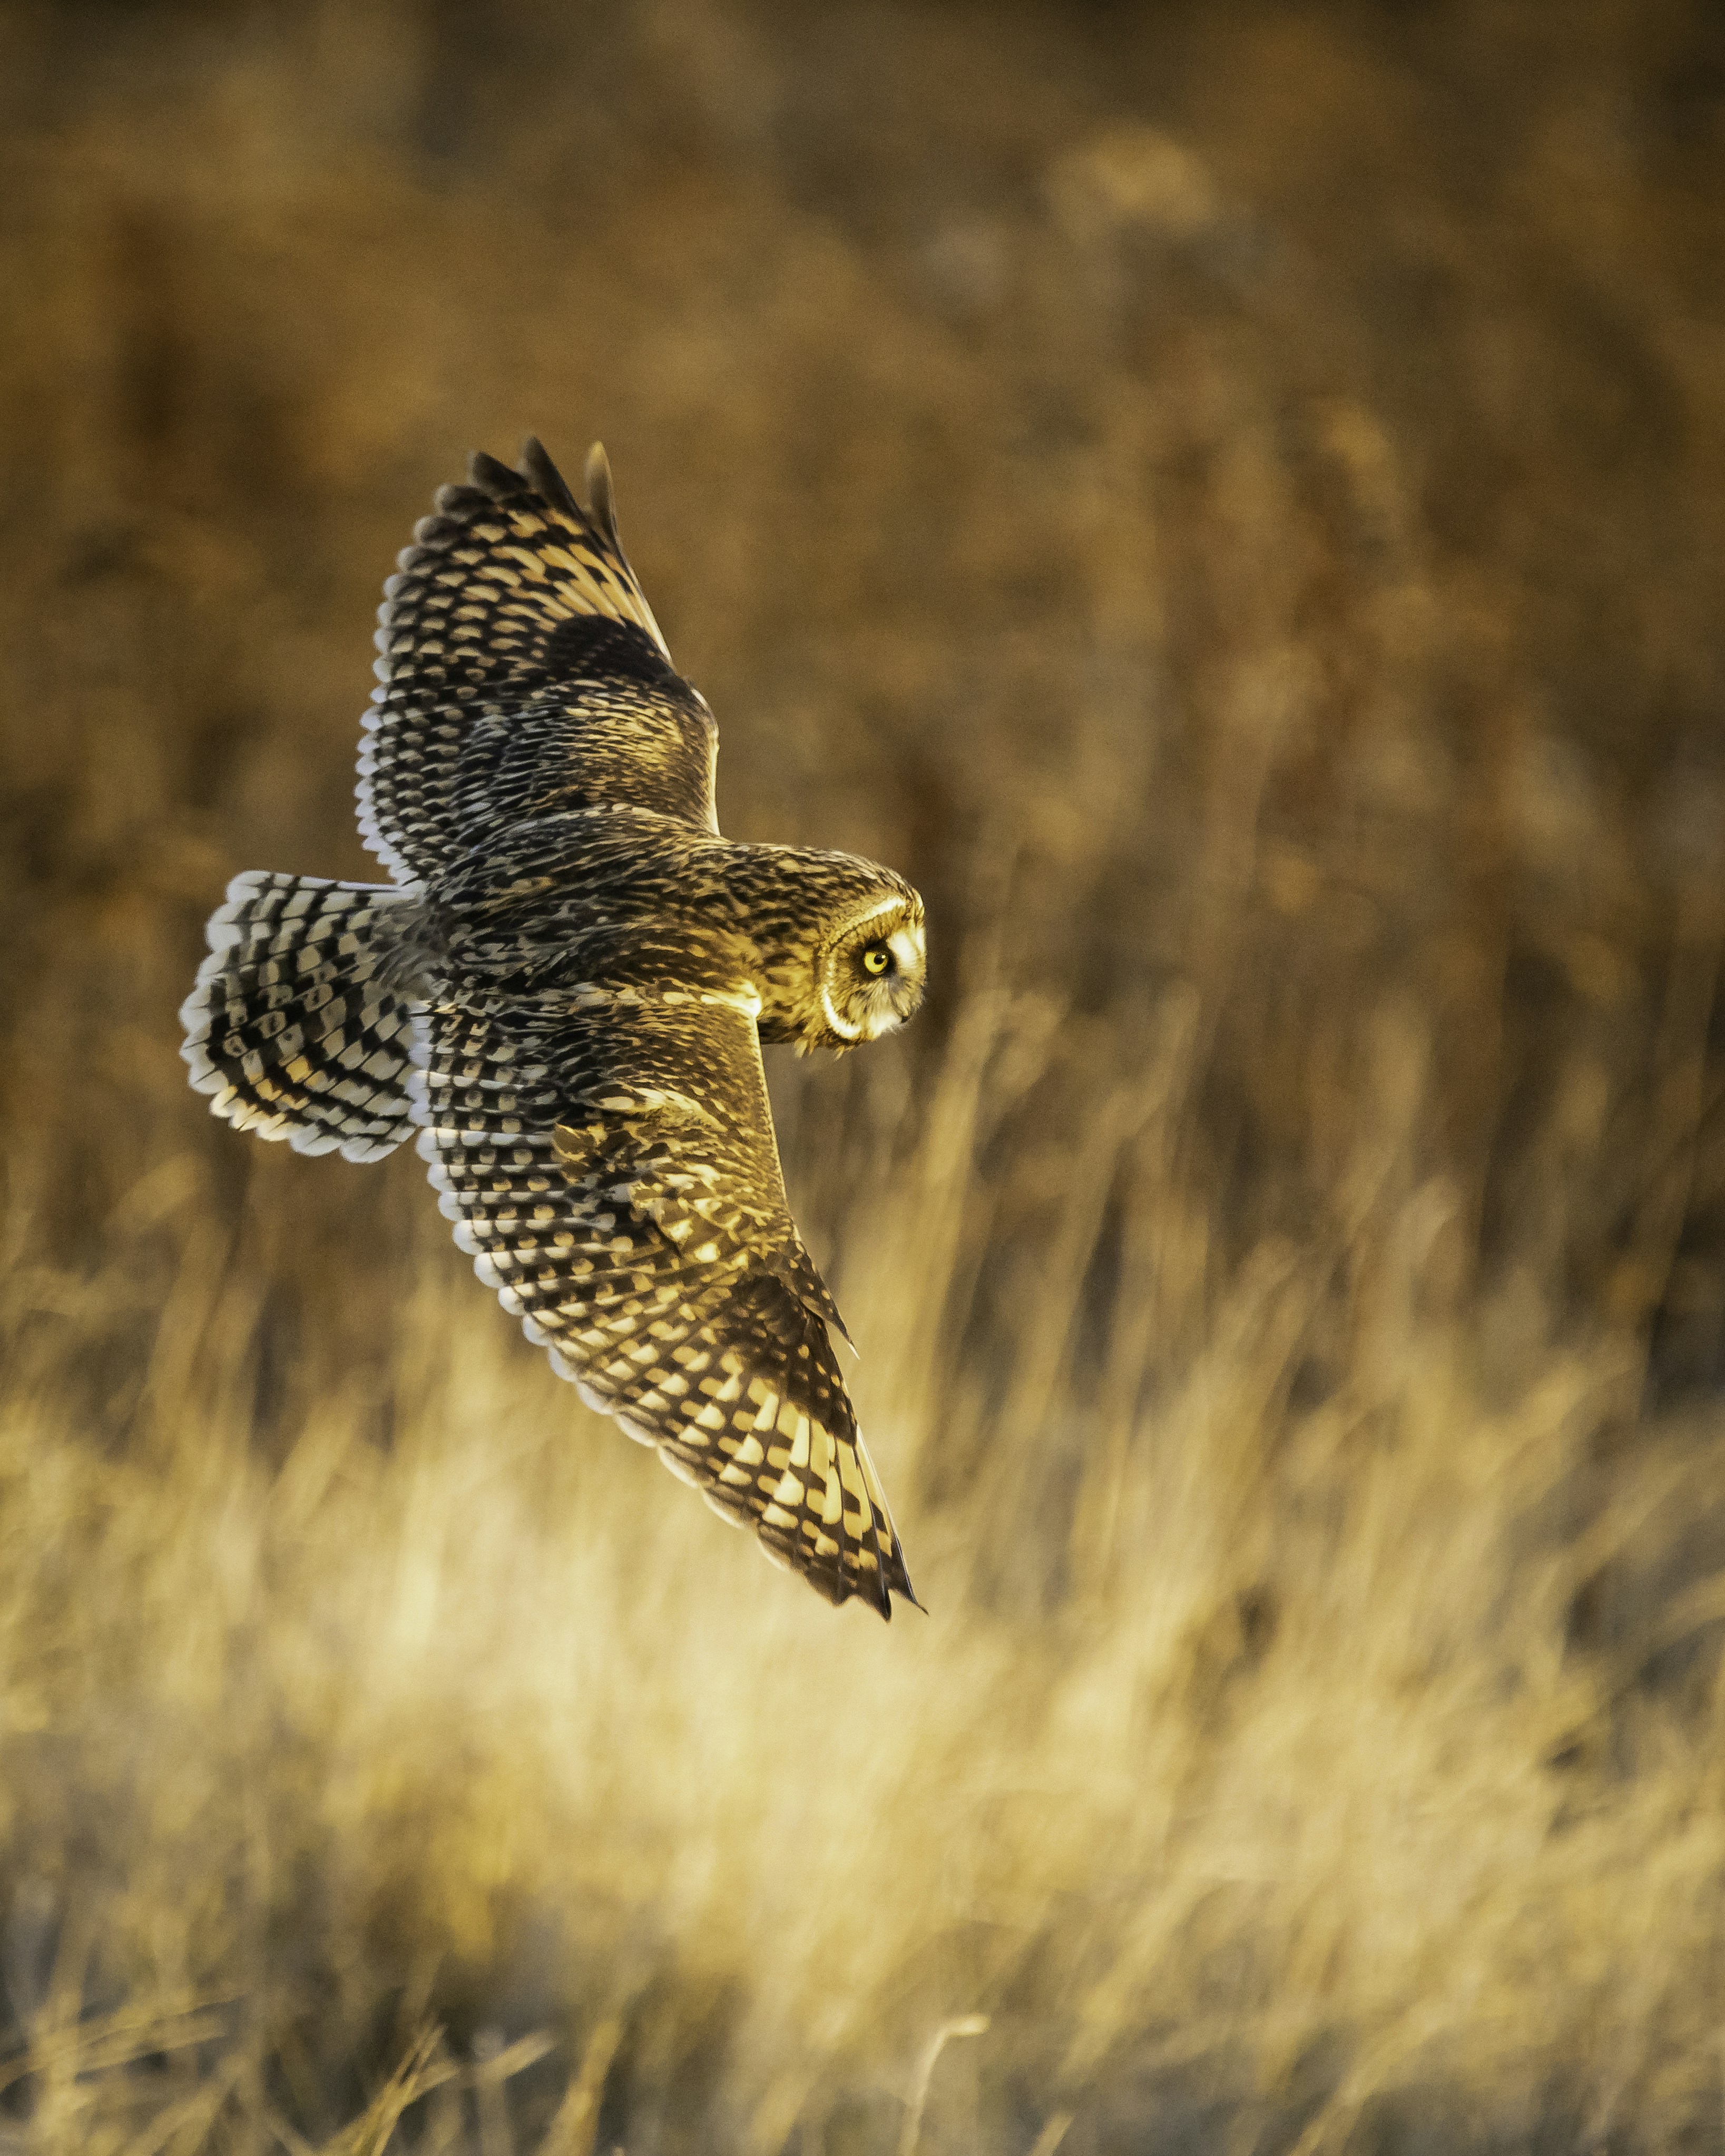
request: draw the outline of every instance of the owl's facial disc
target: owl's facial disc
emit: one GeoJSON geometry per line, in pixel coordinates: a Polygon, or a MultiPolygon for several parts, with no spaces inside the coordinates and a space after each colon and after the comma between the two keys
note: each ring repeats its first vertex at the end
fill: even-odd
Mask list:
{"type": "Polygon", "coordinates": [[[920,908],[911,901],[896,898],[875,906],[848,924],[830,951],[823,968],[820,1001],[823,1014],[836,1041],[845,1045],[876,1039],[896,1030],[914,1014],[922,998],[926,974],[926,937],[920,908]]]}

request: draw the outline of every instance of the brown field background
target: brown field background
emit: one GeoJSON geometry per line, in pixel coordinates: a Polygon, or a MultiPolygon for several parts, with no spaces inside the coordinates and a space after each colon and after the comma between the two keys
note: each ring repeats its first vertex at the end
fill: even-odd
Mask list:
{"type": "Polygon", "coordinates": [[[4,1402],[0,1402],[0,2150],[790,2153],[1717,2150],[1725,2145],[1725,17],[1672,0],[1431,5],[771,5],[771,0],[8,6],[0,13],[0,726],[5,740],[4,1402]],[[541,432],[567,469],[602,434],[651,601],[721,725],[726,829],[888,860],[927,896],[935,956],[929,1008],[903,1040],[822,1067],[773,1060],[791,1191],[864,1355],[854,1384],[928,1618],[902,1609],[889,1630],[771,1572],[612,1426],[592,1419],[475,1283],[408,1154],[364,1170],[243,1140],[185,1087],[176,1019],[203,922],[246,865],[367,874],[352,825],[372,607],[411,521],[472,449],[541,432]]]}

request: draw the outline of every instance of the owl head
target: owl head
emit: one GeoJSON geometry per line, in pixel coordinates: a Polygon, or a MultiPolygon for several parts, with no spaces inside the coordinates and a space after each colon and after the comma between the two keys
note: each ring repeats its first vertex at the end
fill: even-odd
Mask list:
{"type": "Polygon", "coordinates": [[[922,901],[906,886],[901,886],[844,916],[814,952],[815,999],[798,1045],[803,1050],[820,1046],[840,1050],[892,1033],[911,1019],[922,1001],[927,963],[922,901]]]}
{"type": "Polygon", "coordinates": [[[915,1013],[922,998],[927,973],[923,904],[914,889],[892,870],[856,856],[810,850],[726,845],[726,891],[744,912],[755,954],[749,977],[761,1003],[757,1020],[762,1042],[794,1045],[801,1054],[819,1047],[839,1052],[895,1031],[915,1013]]]}

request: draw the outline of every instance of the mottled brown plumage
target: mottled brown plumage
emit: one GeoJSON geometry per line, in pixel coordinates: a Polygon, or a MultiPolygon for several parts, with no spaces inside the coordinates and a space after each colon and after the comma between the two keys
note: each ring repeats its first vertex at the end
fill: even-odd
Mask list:
{"type": "Polygon", "coordinates": [[[857,1428],[829,1332],[839,1313],[788,1214],[760,1061],[762,1040],[840,1050],[896,1029],[921,1002],[925,963],[922,902],[894,872],[845,855],[731,843],[718,834],[713,790],[717,732],[704,701],[677,673],[619,542],[608,466],[595,447],[583,510],[536,441],[517,471],[478,455],[467,485],[444,489],[384,590],[376,691],[360,757],[360,831],[396,879],[381,888],[254,872],[237,878],[209,928],[211,950],[182,1014],[193,1083],[230,1122],[305,1150],[373,1159],[415,1131],[441,1204],[479,1273],[583,1394],[835,1604],[859,1594],[888,1616],[892,1593],[914,1599],[895,1528],[857,1428]]]}

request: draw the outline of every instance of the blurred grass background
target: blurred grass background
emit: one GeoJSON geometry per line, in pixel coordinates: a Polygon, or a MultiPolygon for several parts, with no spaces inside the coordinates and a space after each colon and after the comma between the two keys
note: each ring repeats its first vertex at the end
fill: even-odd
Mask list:
{"type": "Polygon", "coordinates": [[[1725,18],[1699,0],[1121,6],[433,0],[239,6],[10,3],[0,14],[0,394],[6,1334],[0,1443],[0,2148],[881,2153],[1704,2149],[1725,2147],[1725,18]],[[678,660],[718,711],[726,829],[878,855],[927,894],[937,980],[913,1034],[841,1065],[772,1073],[793,1196],[865,1350],[854,1386],[926,1600],[888,1631],[796,1589],[556,1383],[454,1253],[411,1156],[365,1171],[239,1141],[185,1086],[174,1017],[226,877],[251,865],[365,876],[349,798],[377,584],[436,484],[534,429],[569,469],[603,435],[634,559],[678,660]]]}

